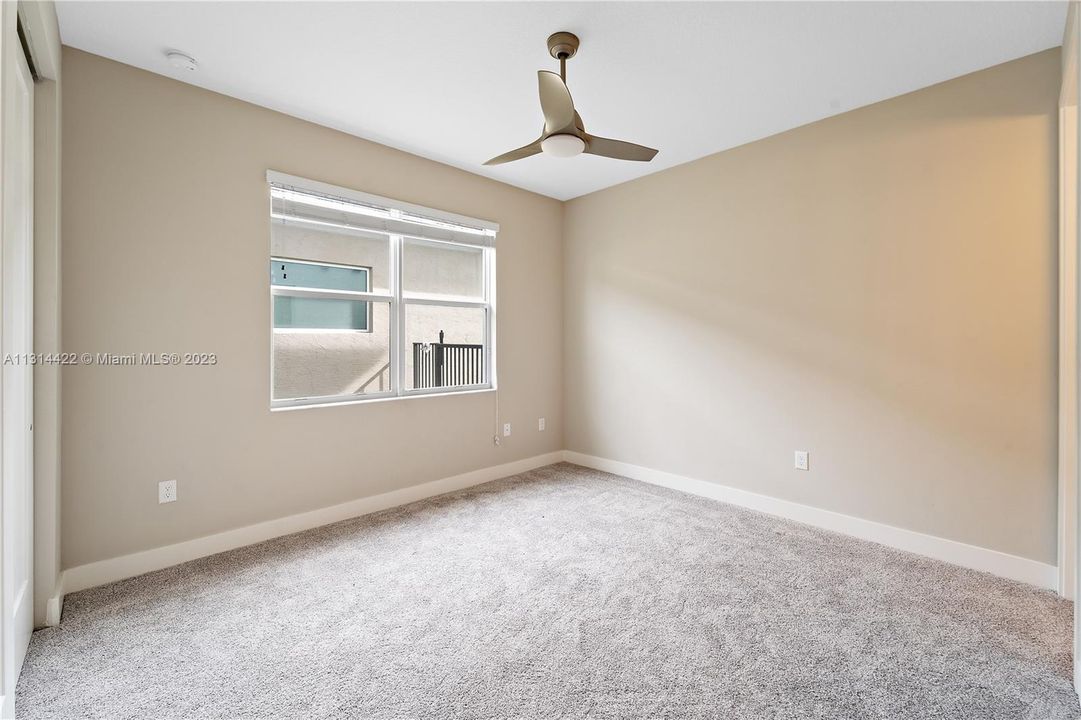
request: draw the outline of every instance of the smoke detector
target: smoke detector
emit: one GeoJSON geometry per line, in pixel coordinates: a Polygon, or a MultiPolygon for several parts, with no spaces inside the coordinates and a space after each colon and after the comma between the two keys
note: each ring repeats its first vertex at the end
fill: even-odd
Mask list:
{"type": "Polygon", "coordinates": [[[197,69],[197,64],[195,59],[184,53],[177,51],[168,51],[164,54],[172,66],[182,70],[193,71],[197,69]]]}

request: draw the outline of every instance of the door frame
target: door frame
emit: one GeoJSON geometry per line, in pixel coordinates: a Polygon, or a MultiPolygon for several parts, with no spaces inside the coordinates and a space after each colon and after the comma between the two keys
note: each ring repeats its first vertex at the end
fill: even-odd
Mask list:
{"type": "MultiPolygon", "coordinates": [[[[33,224],[34,350],[40,353],[57,353],[60,349],[60,90],[61,44],[55,5],[51,0],[20,2],[4,2],[0,8],[0,88],[10,87],[11,61],[4,61],[13,45],[21,52],[24,46],[34,70],[33,224]],[[18,35],[18,24],[21,19],[23,34],[22,43],[18,35]]],[[[60,565],[60,369],[54,365],[36,368],[33,387],[34,423],[33,463],[34,467],[34,549],[33,586],[35,627],[59,624],[63,593],[60,565]]],[[[11,717],[14,695],[0,686],[0,717],[11,717]]],[[[3,540],[3,531],[0,527],[0,544],[3,540]]],[[[0,638],[6,630],[0,626],[0,638]]]]}
{"type": "MultiPolygon", "coordinates": [[[[34,137],[34,350],[41,355],[58,355],[61,350],[61,250],[60,246],[61,138],[60,93],[61,43],[55,6],[52,0],[19,2],[19,14],[35,72],[34,137]]],[[[34,387],[34,472],[35,627],[59,625],[63,600],[60,544],[60,458],[61,366],[45,364],[35,368],[34,387]]]]}
{"type": "Polygon", "coordinates": [[[1077,279],[1081,274],[1081,224],[1078,213],[1081,206],[1081,119],[1078,114],[1081,95],[1081,16],[1078,0],[1070,0],[1062,48],[1062,80],[1059,103],[1059,378],[1058,559],[1060,595],[1075,600],[1073,642],[1075,693],[1081,686],[1081,606],[1079,588],[1081,555],[1078,533],[1078,518],[1081,513],[1081,495],[1078,491],[1079,479],[1079,449],[1081,445],[1081,423],[1079,419],[1081,368],[1078,361],[1081,314],[1077,279]]]}
{"type": "Polygon", "coordinates": [[[4,176],[0,206],[0,294],[3,298],[0,320],[0,351],[5,358],[0,383],[0,509],[0,711],[7,718],[13,714],[15,689],[34,625],[34,591],[33,520],[34,516],[33,365],[28,356],[33,353],[33,266],[34,82],[31,59],[24,49],[17,5],[6,2],[0,11],[0,160],[4,176]],[[15,365],[7,364],[6,356],[15,353],[15,365]]]}
{"type": "Polygon", "coordinates": [[[1078,108],[1077,3],[1072,2],[1069,9],[1062,61],[1062,84],[1059,102],[1059,392],[1058,503],[1058,541],[1059,593],[1070,600],[1077,595],[1078,437],[1079,428],[1078,415],[1078,259],[1078,108]]]}

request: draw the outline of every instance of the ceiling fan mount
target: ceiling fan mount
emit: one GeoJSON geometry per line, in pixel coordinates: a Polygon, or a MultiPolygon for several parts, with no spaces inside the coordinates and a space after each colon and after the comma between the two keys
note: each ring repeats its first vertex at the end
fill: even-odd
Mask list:
{"type": "Polygon", "coordinates": [[[547,45],[550,55],[561,63],[559,74],[544,70],[538,72],[539,91],[544,123],[540,137],[531,143],[491,159],[484,165],[497,165],[525,158],[542,152],[557,157],[572,157],[582,153],[624,160],[648,162],[657,154],[657,150],[632,143],[594,136],[586,132],[584,124],[574,105],[570,92],[566,84],[566,61],[577,54],[580,43],[578,36],[566,31],[560,31],[548,36],[547,45]]]}
{"type": "Polygon", "coordinates": [[[550,35],[547,41],[547,46],[552,57],[558,60],[563,60],[572,58],[577,52],[580,42],[578,37],[572,33],[563,31],[550,35]]]}

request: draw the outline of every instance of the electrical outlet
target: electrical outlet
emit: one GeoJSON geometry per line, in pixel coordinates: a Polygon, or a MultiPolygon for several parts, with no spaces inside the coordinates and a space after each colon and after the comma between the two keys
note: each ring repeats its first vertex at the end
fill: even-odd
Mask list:
{"type": "Polygon", "coordinates": [[[542,417],[538,419],[538,431],[546,431],[546,419],[542,417]]]}
{"type": "Polygon", "coordinates": [[[177,483],[174,479],[167,481],[163,481],[158,483],[158,491],[159,504],[169,503],[177,500],[177,483]]]}
{"type": "Polygon", "coordinates": [[[795,469],[805,471],[809,470],[809,455],[808,451],[795,451],[795,469]]]}
{"type": "Polygon", "coordinates": [[[507,437],[511,436],[511,423],[505,423],[503,426],[503,437],[507,437]]]}

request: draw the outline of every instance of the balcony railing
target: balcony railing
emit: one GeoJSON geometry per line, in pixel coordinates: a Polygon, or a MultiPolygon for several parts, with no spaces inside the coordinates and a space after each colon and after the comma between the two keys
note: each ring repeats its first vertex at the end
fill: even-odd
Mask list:
{"type": "Polygon", "coordinates": [[[389,389],[390,385],[390,363],[388,361],[354,389],[352,394],[362,394],[370,392],[383,392],[389,389]]]}
{"type": "Polygon", "coordinates": [[[438,343],[413,343],[413,385],[414,389],[477,385],[485,383],[484,346],[479,344],[444,343],[444,332],[440,330],[438,343]]]}

